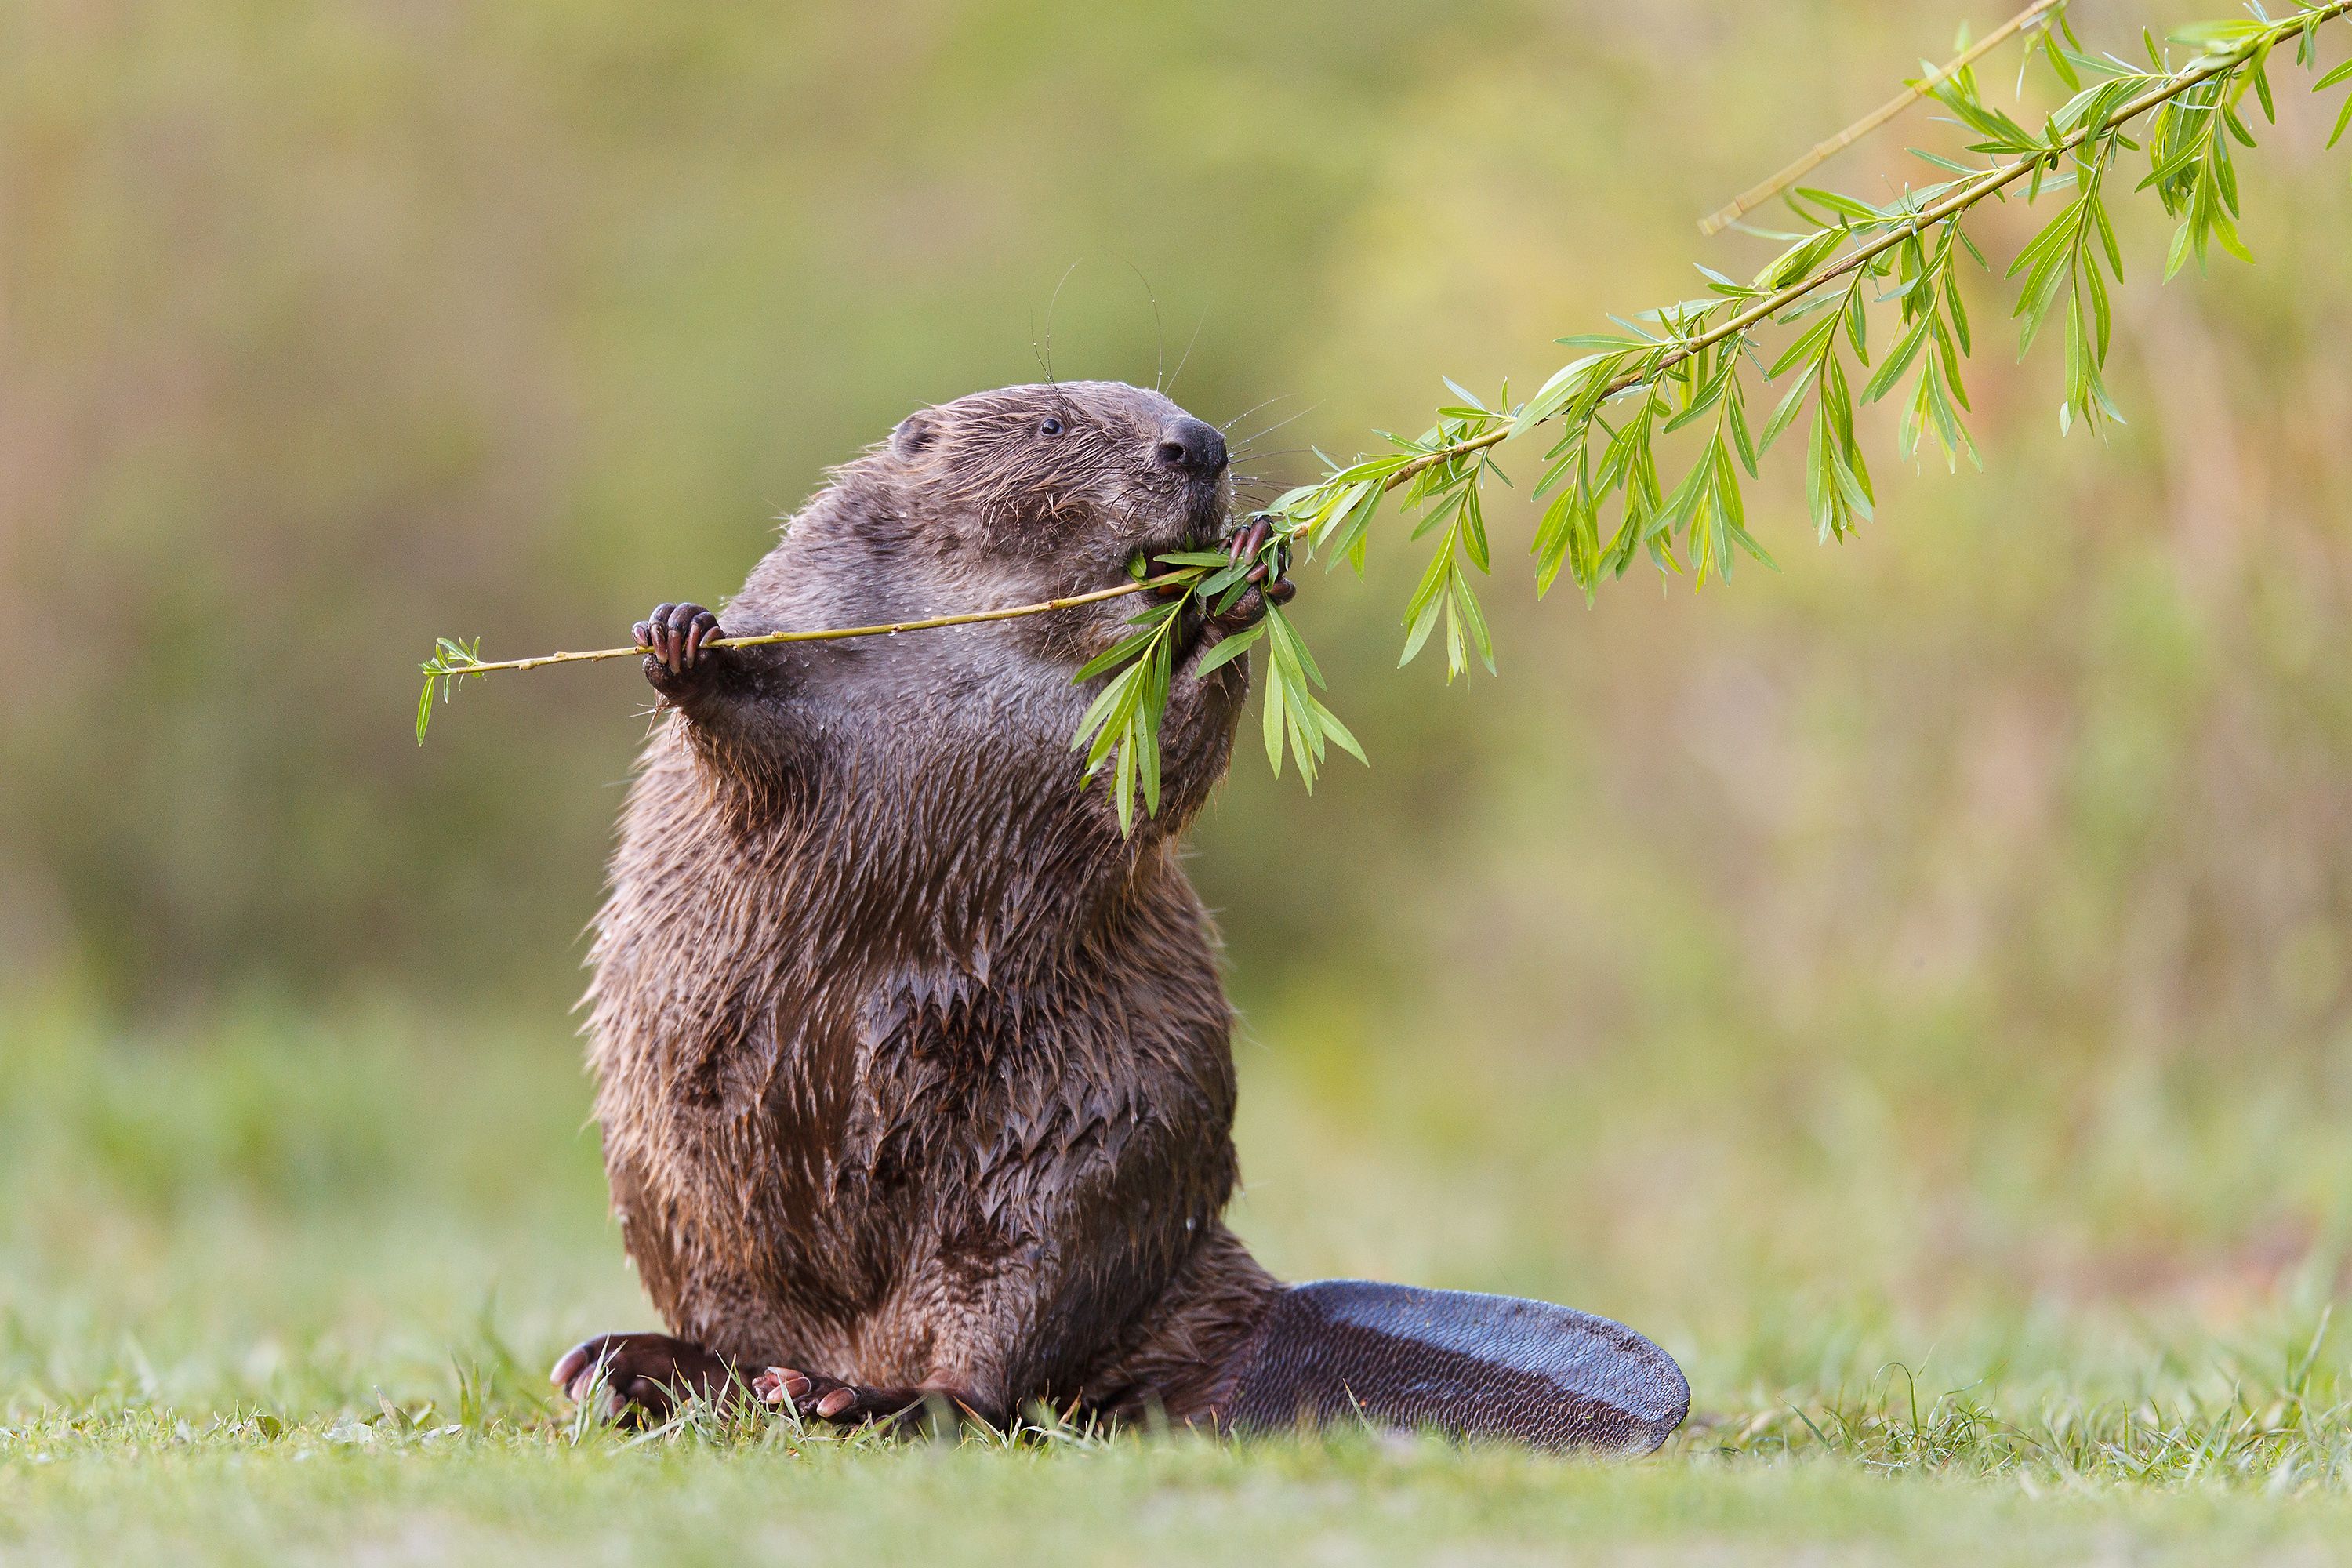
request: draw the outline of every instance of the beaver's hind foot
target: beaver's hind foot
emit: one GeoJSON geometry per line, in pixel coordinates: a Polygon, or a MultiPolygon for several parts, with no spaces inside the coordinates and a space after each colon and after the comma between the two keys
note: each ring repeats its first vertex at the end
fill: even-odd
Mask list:
{"type": "Polygon", "coordinates": [[[890,1423],[921,1409],[933,1399],[940,1399],[958,1411],[987,1424],[992,1418],[954,1389],[906,1387],[877,1388],[847,1384],[836,1379],[782,1367],[772,1367],[751,1381],[753,1396],[772,1405],[844,1426],[890,1423]]]}
{"type": "Polygon", "coordinates": [[[651,1332],[618,1332],[593,1336],[567,1352],[551,1371],[551,1379],[575,1404],[600,1396],[603,1415],[625,1426],[659,1425],[687,1398],[719,1399],[728,1391],[735,1374],[729,1363],[697,1345],[665,1334],[651,1332]]]}

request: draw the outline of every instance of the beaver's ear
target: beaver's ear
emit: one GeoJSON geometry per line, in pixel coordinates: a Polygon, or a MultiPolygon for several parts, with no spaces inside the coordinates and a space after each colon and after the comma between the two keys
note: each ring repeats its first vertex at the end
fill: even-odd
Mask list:
{"type": "Polygon", "coordinates": [[[895,454],[904,459],[911,459],[929,450],[938,439],[941,421],[936,408],[924,408],[917,411],[902,420],[893,432],[890,444],[895,454]]]}

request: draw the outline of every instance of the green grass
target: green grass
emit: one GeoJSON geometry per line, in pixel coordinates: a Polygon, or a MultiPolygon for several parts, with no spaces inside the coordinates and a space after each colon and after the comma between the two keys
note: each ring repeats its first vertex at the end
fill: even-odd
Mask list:
{"type": "Polygon", "coordinates": [[[1692,1372],[1695,1418],[1664,1454],[1636,1465],[1591,1466],[1360,1435],[1240,1447],[1193,1437],[1030,1434],[1022,1443],[843,1440],[778,1421],[693,1419],[647,1439],[584,1426],[547,1402],[542,1369],[573,1337],[648,1320],[609,1222],[574,1048],[554,1015],[439,1022],[407,1008],[343,1007],[322,1018],[261,1005],[182,1029],[133,1034],[97,1027],[77,1008],[18,997],[0,1017],[0,1561],[2189,1561],[2352,1554],[2352,1339],[2329,1325],[2339,1274],[2330,1211],[2312,1208],[2276,1258],[2222,1244],[2221,1192],[2307,1193],[2328,1148],[2329,1108],[2250,1085],[2231,1103],[2146,1085],[2131,1125],[2156,1131],[2147,1160],[2114,1170],[2095,1131],[1921,1083],[1917,1052],[1852,1072],[1842,1094],[1899,1109],[1930,1094],[1952,1141],[1933,1147],[1855,1109],[1803,1116],[1729,1068],[1693,1076],[1670,1047],[1556,1075],[1447,1037],[1343,1033],[1328,1005],[1267,1006],[1245,1044],[1244,1233],[1287,1275],[1349,1271],[1544,1294],[1622,1316],[1657,1334],[1692,1372]],[[1953,1160],[1979,1119],[2010,1124],[2000,1160],[1953,1160]],[[2031,1202],[2019,1164],[2053,1180],[2031,1202]]]}
{"type": "Polygon", "coordinates": [[[1124,1443],[1102,1451],[1023,1453],[985,1447],[858,1449],[772,1442],[716,1447],[568,1448],[545,1439],[200,1441],[179,1449],[163,1432],[30,1471],[12,1464],[4,1494],[12,1549],[182,1561],[343,1560],[365,1541],[369,1561],[536,1562],[1550,1562],[1623,1552],[1638,1559],[1736,1561],[1948,1558],[1996,1563],[2103,1558],[2189,1562],[2297,1548],[2318,1559],[2352,1524],[2339,1499],[2295,1505],[2212,1489],[2034,1496],[2019,1488],[1876,1477],[1838,1466],[1667,1462],[1624,1469],[1561,1466],[1511,1456],[1356,1445],[1239,1451],[1195,1442],[1124,1443]]]}

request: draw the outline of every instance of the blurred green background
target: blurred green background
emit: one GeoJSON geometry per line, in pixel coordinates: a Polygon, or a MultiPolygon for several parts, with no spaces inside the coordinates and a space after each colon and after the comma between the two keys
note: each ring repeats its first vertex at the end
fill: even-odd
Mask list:
{"type": "MultiPolygon", "coordinates": [[[[569,1005],[647,692],[625,665],[474,684],[415,745],[415,664],[436,633],[482,634],[487,655],[613,644],[657,599],[726,595],[824,473],[919,404],[1035,375],[1049,318],[1055,372],[1150,381],[1164,357],[1190,409],[1263,437],[1246,468],[1283,479],[1427,418],[1439,376],[1528,390],[1559,361],[1551,339],[1695,290],[1692,259],[1752,271],[1765,241],[1696,238],[1691,220],[1866,108],[1986,8],[1946,0],[1152,5],[94,3],[0,7],[0,1413],[58,1399],[291,1400],[446,1375],[448,1345],[492,1334],[532,1364],[579,1332],[646,1319],[608,1222],[569,1005]]],[[[1372,766],[1337,763],[1310,799],[1247,750],[1198,835],[1192,872],[1221,916],[1244,1031],[1244,1231],[1275,1267],[1549,1295],[1647,1328],[1691,1365],[1702,1413],[1745,1410],[1924,1356],[1958,1380],[2143,1370],[2295,1333],[2342,1288],[2352,1169],[2352,678],[2342,633],[2352,581],[2348,163],[2297,80],[2243,179],[2254,265],[2157,286],[2167,230],[2135,201],[2114,382],[2132,422],[2105,443],[2058,435],[2056,349],[2015,364],[1998,280],[1978,280],[1980,472],[1906,471],[1874,411],[1882,520],[1847,547],[1813,548],[1790,458],[1750,521],[1782,565],[1696,595],[1634,577],[1594,606],[1533,599],[1523,503],[1502,509],[1496,680],[1392,668],[1417,552],[1391,526],[1369,581],[1310,578],[1297,609],[1372,766]]],[[[1951,136],[1918,113],[1825,174],[1866,195],[1916,175],[1902,145],[1951,136]]],[[[2077,26],[2119,47],[2174,10],[2083,0],[2077,26]]],[[[1999,256],[2031,231],[2015,206],[1978,226],[1999,256]]]]}

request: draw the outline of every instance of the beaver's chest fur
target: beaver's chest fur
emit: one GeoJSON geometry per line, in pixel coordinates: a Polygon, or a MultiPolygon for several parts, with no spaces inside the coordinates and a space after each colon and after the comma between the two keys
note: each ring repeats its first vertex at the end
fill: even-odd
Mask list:
{"type": "Polygon", "coordinates": [[[1223,1208],[1234,1184],[1230,1022],[1205,914],[1168,852],[1144,852],[1100,885],[1075,878],[1069,824],[1031,819],[1017,801],[965,799],[955,827],[889,812],[887,767],[831,771],[807,795],[753,812],[713,789],[689,746],[673,731],[658,737],[625,818],[611,900],[597,927],[594,1037],[599,1113],[624,1235],[652,1296],[676,1331],[744,1365],[821,1363],[856,1382],[916,1383],[954,1376],[1017,1397],[1071,1397],[1130,1346],[1139,1321],[1223,1208]],[[962,1333],[977,1345],[1018,1347],[997,1367],[955,1365],[962,1333]]]}

